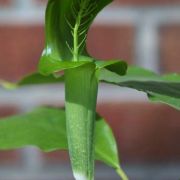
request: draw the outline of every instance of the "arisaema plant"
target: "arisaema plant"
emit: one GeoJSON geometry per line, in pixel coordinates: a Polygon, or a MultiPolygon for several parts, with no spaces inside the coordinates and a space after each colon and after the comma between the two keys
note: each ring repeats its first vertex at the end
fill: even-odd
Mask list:
{"type": "Polygon", "coordinates": [[[58,83],[65,82],[65,110],[45,107],[39,108],[31,112],[3,119],[0,122],[0,149],[4,150],[9,149],[15,149],[30,145],[36,146],[46,152],[63,149],[69,150],[73,174],[76,180],[94,180],[94,161],[99,160],[114,168],[122,180],[127,180],[128,178],[120,167],[117,148],[115,139],[110,128],[103,118],[96,113],[96,102],[99,82],[104,82],[124,87],[132,88],[147,93],[148,98],[152,101],[165,103],[179,110],[180,110],[180,75],[176,74],[172,74],[161,76],[148,70],[136,67],[128,67],[126,62],[118,60],[108,60],[110,61],[97,60],[88,54],[86,47],[87,34],[90,26],[98,13],[113,0],[49,0],[46,9],[45,25],[46,39],[45,47],[40,60],[39,67],[39,72],[27,76],[21,81],[16,84],[12,84],[1,80],[1,85],[7,88],[15,88],[27,85],[58,83]],[[59,75],[61,71],[63,75],[59,75]]]}

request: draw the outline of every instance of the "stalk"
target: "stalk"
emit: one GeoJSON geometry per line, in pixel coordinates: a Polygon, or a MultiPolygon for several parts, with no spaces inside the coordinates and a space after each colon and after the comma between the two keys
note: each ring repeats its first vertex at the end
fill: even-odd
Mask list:
{"type": "Polygon", "coordinates": [[[70,158],[74,176],[75,180],[94,180],[94,138],[95,114],[97,97],[98,85],[98,81],[95,74],[95,64],[88,64],[83,66],[71,69],[65,70],[65,91],[66,95],[65,97],[66,119],[67,133],[70,158]]]}
{"type": "Polygon", "coordinates": [[[128,180],[128,178],[124,171],[123,172],[122,168],[117,168],[119,169],[116,169],[117,174],[120,176],[122,180],[128,180]]]}

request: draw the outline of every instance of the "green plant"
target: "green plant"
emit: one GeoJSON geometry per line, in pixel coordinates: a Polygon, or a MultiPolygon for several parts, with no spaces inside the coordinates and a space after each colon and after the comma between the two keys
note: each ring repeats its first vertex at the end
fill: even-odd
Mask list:
{"type": "Polygon", "coordinates": [[[0,122],[0,150],[20,148],[29,145],[34,145],[46,152],[62,149],[68,149],[70,156],[74,177],[77,180],[94,180],[94,159],[99,160],[114,168],[123,180],[128,179],[119,164],[119,160],[116,143],[114,137],[110,128],[104,120],[100,116],[96,114],[96,105],[98,86],[99,82],[101,81],[123,87],[127,87],[146,92],[150,100],[156,102],[162,102],[180,110],[180,75],[174,74],[161,76],[148,70],[136,67],[128,67],[126,62],[117,60],[105,61],[99,61],[90,56],[87,52],[86,47],[86,39],[88,30],[96,15],[107,5],[113,1],[111,0],[49,0],[47,5],[46,14],[46,41],[45,48],[41,57],[39,65],[39,72],[28,76],[16,84],[12,84],[1,80],[1,85],[7,88],[16,88],[21,86],[39,84],[65,82],[65,110],[52,108],[39,108],[31,112],[3,119],[0,122]],[[57,75],[59,71],[64,71],[64,75],[57,75]]]}

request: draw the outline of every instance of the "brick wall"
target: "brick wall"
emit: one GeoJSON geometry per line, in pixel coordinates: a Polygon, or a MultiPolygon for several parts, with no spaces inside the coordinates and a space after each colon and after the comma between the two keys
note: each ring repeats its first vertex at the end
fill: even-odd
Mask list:
{"type": "MultiPolygon", "coordinates": [[[[118,141],[122,159],[129,162],[144,162],[148,163],[152,161],[156,161],[165,162],[175,160],[180,161],[179,153],[180,151],[180,145],[176,142],[180,137],[180,112],[164,105],[151,105],[144,102],[142,103],[137,102],[131,103],[126,102],[116,103],[111,102],[107,103],[102,102],[98,107],[98,111],[108,119],[108,121],[113,128],[118,141]]],[[[21,78],[25,74],[35,71],[37,68],[38,61],[43,48],[44,40],[44,32],[42,24],[26,25],[27,24],[10,25],[5,25],[0,23],[0,78],[14,81],[21,78]]],[[[92,27],[88,35],[88,50],[92,55],[98,59],[109,59],[116,58],[125,60],[130,64],[136,63],[135,49],[137,45],[135,42],[137,30],[134,23],[125,23],[127,24],[105,25],[99,25],[97,24],[92,27]]],[[[160,25],[158,32],[159,42],[159,53],[160,69],[164,72],[180,72],[180,63],[179,59],[180,55],[179,51],[180,47],[180,23],[170,23],[167,25],[160,25]]],[[[154,6],[168,7],[176,4],[179,8],[180,2],[179,0],[126,0],[128,1],[117,0],[114,4],[114,6],[119,7],[125,6],[140,7],[145,6],[149,7],[154,6]]],[[[12,108],[11,104],[7,106],[0,104],[0,116],[3,116],[13,114],[17,112],[16,107],[12,108]]],[[[57,153],[51,153],[45,156],[47,161],[57,161],[61,154],[57,153]]],[[[17,158],[14,151],[7,155],[4,153],[0,153],[0,162],[8,156],[11,159],[17,158]]],[[[8,0],[0,0],[0,7],[10,6],[12,1],[8,0]]],[[[44,2],[40,0],[35,2],[37,2],[40,7],[44,2]]]]}
{"type": "Polygon", "coordinates": [[[0,0],[0,5],[3,6],[7,6],[11,5],[12,1],[10,0],[0,0]]]}
{"type": "Polygon", "coordinates": [[[109,102],[111,103],[100,104],[98,107],[98,111],[106,118],[113,129],[118,142],[121,154],[121,159],[128,162],[141,162],[145,163],[160,162],[160,163],[167,162],[180,162],[179,154],[180,150],[180,146],[177,142],[177,140],[180,136],[180,130],[179,132],[180,125],[179,120],[180,112],[166,106],[158,105],[152,105],[145,103],[117,103],[109,102]]]}
{"type": "Polygon", "coordinates": [[[180,25],[174,25],[170,26],[171,25],[163,27],[162,27],[160,31],[160,38],[161,46],[160,50],[161,58],[162,59],[161,64],[165,71],[170,72],[180,72],[180,61],[178,60],[180,56],[179,50],[180,48],[180,25]]]}
{"type": "Polygon", "coordinates": [[[178,0],[125,0],[127,1],[121,0],[116,0],[116,3],[120,5],[131,5],[140,6],[147,5],[145,6],[150,5],[162,5],[160,6],[165,5],[173,5],[180,4],[180,1],[178,0]]]}
{"type": "MultiPolygon", "coordinates": [[[[16,80],[28,73],[35,71],[38,63],[39,58],[43,48],[44,38],[44,32],[42,26],[18,26],[6,27],[0,25],[0,42],[4,42],[0,44],[1,53],[0,51],[0,77],[9,80],[16,80]]],[[[96,26],[91,28],[89,33],[88,40],[88,50],[90,54],[98,59],[122,59],[126,61],[130,64],[134,64],[134,40],[135,36],[133,27],[129,26],[120,26],[110,27],[100,26],[96,26]]],[[[178,25],[176,26],[168,26],[161,28],[160,33],[160,57],[161,69],[165,72],[179,72],[180,70],[179,52],[180,44],[179,45],[180,29],[178,25]]]]}

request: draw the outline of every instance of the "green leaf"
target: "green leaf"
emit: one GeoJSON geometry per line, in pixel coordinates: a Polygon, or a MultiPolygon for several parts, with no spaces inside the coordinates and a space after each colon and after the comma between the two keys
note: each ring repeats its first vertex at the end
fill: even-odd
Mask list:
{"type": "Polygon", "coordinates": [[[65,71],[65,95],[66,93],[65,102],[66,120],[66,124],[68,132],[67,136],[68,138],[69,151],[73,172],[75,179],[79,180],[78,176],[82,176],[84,180],[85,179],[92,180],[94,175],[94,129],[96,109],[96,105],[98,86],[98,80],[95,73],[96,69],[95,67],[95,63],[91,63],[77,68],[70,69],[65,71]]]}
{"type": "Polygon", "coordinates": [[[67,143],[65,125],[65,114],[63,110],[47,108],[40,108],[31,112],[20,115],[4,118],[0,120],[0,149],[2,150],[13,149],[21,148],[27,146],[36,146],[43,150],[44,151],[52,151],[57,149],[58,148],[63,149],[67,149],[67,143]]]}
{"type": "Polygon", "coordinates": [[[116,171],[120,176],[123,180],[127,180],[128,179],[126,175],[120,166],[119,158],[118,154],[118,150],[115,138],[112,131],[110,127],[105,121],[102,117],[98,116],[97,117],[95,133],[95,156],[96,160],[99,160],[110,166],[116,170],[116,171]]]}
{"type": "Polygon", "coordinates": [[[150,100],[153,102],[159,102],[164,103],[173,107],[179,110],[180,110],[180,100],[179,98],[175,98],[171,97],[158,94],[154,93],[150,93],[152,94],[148,94],[149,101],[150,100]]]}
{"type": "Polygon", "coordinates": [[[64,81],[64,77],[63,75],[59,76],[56,77],[55,75],[51,75],[45,76],[38,73],[35,73],[28,75],[23,78],[23,79],[16,84],[19,86],[34,85],[49,84],[59,83],[64,81]]]}
{"type": "MultiPolygon", "coordinates": [[[[49,0],[47,5],[46,12],[45,28],[46,34],[46,44],[40,61],[49,61],[48,65],[52,63],[52,59],[56,59],[58,61],[70,61],[77,55],[86,55],[87,53],[85,47],[86,38],[89,27],[96,16],[101,10],[103,8],[113,0],[105,0],[101,1],[97,0],[63,0],[59,1],[55,0],[49,0]]],[[[42,62],[40,62],[41,67],[42,62]]]]}
{"type": "Polygon", "coordinates": [[[17,88],[17,85],[14,83],[9,82],[5,80],[0,80],[0,87],[4,87],[3,88],[11,90],[17,88]]]}
{"type": "Polygon", "coordinates": [[[55,75],[51,75],[45,76],[38,73],[35,73],[28,75],[22,78],[23,79],[16,83],[14,83],[2,80],[0,82],[0,86],[4,87],[6,89],[15,89],[22,86],[37,85],[47,84],[51,84],[60,83],[64,81],[64,77],[63,75],[59,76],[56,77],[55,75]]]}
{"type": "MultiPolygon", "coordinates": [[[[2,150],[15,149],[24,147],[29,146],[35,146],[46,152],[48,152],[61,149],[62,150],[68,149],[67,141],[66,128],[65,114],[64,110],[53,108],[49,108],[39,108],[33,111],[24,114],[0,119],[0,149],[2,150]]],[[[119,165],[118,152],[116,142],[111,129],[104,119],[98,116],[97,117],[95,132],[95,156],[97,160],[99,160],[112,167],[126,180],[125,175],[119,165]]]]}
{"type": "Polygon", "coordinates": [[[127,66],[128,67],[126,62],[117,60],[110,60],[106,61],[95,61],[97,69],[100,70],[104,68],[112,72],[116,73],[120,75],[125,75],[127,70],[127,66]]]}
{"type": "Polygon", "coordinates": [[[68,69],[79,67],[92,62],[92,59],[87,57],[82,56],[79,60],[80,61],[59,61],[58,59],[54,59],[50,57],[52,56],[43,56],[41,59],[41,60],[39,64],[39,72],[44,75],[48,75],[52,73],[58,72],[68,69]]]}
{"type": "Polygon", "coordinates": [[[100,72],[99,79],[102,81],[109,83],[118,85],[122,87],[126,87],[133,88],[137,90],[142,91],[147,93],[150,100],[155,101],[162,102],[174,107],[178,109],[180,109],[180,75],[176,74],[161,76],[154,73],[148,70],[142,69],[144,68],[133,67],[129,67],[129,68],[126,75],[124,76],[120,76],[105,69],[100,72]]]}

